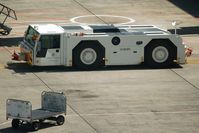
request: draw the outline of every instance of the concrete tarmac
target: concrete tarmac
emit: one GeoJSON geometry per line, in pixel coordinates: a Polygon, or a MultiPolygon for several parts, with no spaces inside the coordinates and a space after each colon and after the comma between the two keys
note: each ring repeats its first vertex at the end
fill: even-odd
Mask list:
{"type": "Polygon", "coordinates": [[[135,133],[197,133],[199,130],[199,45],[199,32],[197,28],[199,25],[199,19],[196,12],[190,11],[194,5],[193,3],[189,4],[190,8],[184,8],[179,4],[170,0],[144,0],[140,1],[134,0],[126,0],[122,1],[118,0],[58,0],[54,1],[50,0],[33,1],[29,0],[8,0],[0,2],[16,10],[18,20],[16,21],[9,19],[7,24],[14,28],[9,36],[0,36],[0,133],[24,133],[31,132],[30,128],[26,126],[16,130],[11,128],[11,120],[6,120],[6,99],[13,98],[31,101],[34,109],[39,108],[41,100],[40,96],[42,91],[63,91],[67,97],[67,109],[66,122],[61,126],[56,126],[53,122],[44,124],[38,132],[43,133],[135,133]],[[15,50],[19,50],[17,46],[24,33],[28,25],[32,23],[54,23],[60,25],[73,22],[69,21],[74,18],[78,23],[108,23],[115,24],[128,22],[129,18],[136,21],[131,24],[152,24],[167,29],[172,29],[171,23],[174,19],[180,22],[179,31],[182,35],[184,42],[189,46],[193,48],[193,55],[187,59],[187,64],[176,67],[165,69],[151,69],[144,66],[127,66],[107,67],[94,71],[80,71],[73,68],[59,67],[33,67],[21,62],[19,63],[11,61],[11,53],[15,50]],[[185,35],[182,31],[183,28],[187,30],[185,35]],[[122,17],[112,17],[114,16],[124,16],[122,17]],[[113,16],[108,18],[106,15],[113,16]],[[102,15],[97,17],[94,15],[102,15]]]}

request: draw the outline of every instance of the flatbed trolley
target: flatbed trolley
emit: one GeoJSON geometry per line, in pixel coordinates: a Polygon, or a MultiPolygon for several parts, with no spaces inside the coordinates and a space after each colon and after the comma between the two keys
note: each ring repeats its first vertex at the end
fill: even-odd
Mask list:
{"type": "Polygon", "coordinates": [[[9,26],[5,24],[5,23],[7,19],[7,18],[11,18],[15,20],[17,20],[17,16],[15,10],[12,9],[8,7],[1,3],[0,4],[0,14],[2,19],[4,15],[5,16],[3,20],[0,21],[0,35],[7,35],[11,32],[12,28],[9,26]]]}
{"type": "Polygon", "coordinates": [[[12,126],[13,128],[17,128],[24,124],[30,124],[33,130],[39,130],[40,126],[41,123],[46,120],[51,120],[56,121],[57,125],[63,125],[65,121],[65,116],[64,118],[63,114],[66,115],[66,97],[63,93],[53,92],[48,92],[44,91],[41,95],[41,108],[33,110],[32,111],[32,106],[31,102],[27,101],[12,99],[8,99],[6,103],[6,118],[8,121],[8,118],[12,119],[12,126]]]}

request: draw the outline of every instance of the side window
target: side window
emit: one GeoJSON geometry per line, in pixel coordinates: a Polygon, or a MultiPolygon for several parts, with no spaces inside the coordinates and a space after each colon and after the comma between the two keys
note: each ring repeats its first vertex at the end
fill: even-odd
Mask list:
{"type": "Polygon", "coordinates": [[[42,35],[39,41],[40,46],[40,50],[37,52],[36,57],[45,57],[48,49],[60,48],[60,35],[42,35]]]}
{"type": "Polygon", "coordinates": [[[40,38],[41,44],[41,48],[48,49],[56,48],[60,48],[60,35],[45,35],[41,36],[41,40],[40,38]]]}
{"type": "Polygon", "coordinates": [[[53,48],[60,48],[60,35],[56,35],[54,36],[53,37],[53,48]]]}

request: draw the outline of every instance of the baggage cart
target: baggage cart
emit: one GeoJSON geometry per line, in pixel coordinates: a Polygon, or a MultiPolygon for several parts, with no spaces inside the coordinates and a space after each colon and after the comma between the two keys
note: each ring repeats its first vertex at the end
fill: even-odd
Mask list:
{"type": "Polygon", "coordinates": [[[7,19],[7,18],[11,18],[17,20],[17,16],[15,10],[12,9],[8,7],[1,3],[0,4],[0,14],[1,18],[0,16],[1,20],[4,16],[4,19],[0,21],[0,35],[7,35],[11,32],[12,28],[9,26],[5,24],[5,23],[7,19]]]}
{"type": "Polygon", "coordinates": [[[64,94],[63,93],[53,92],[48,92],[44,91],[41,95],[41,108],[32,110],[32,106],[31,102],[27,101],[20,100],[14,99],[8,99],[6,103],[6,119],[8,120],[9,118],[12,119],[12,126],[13,128],[17,128],[24,124],[30,124],[33,130],[38,130],[43,121],[47,120],[51,120],[56,121],[57,125],[63,125],[65,121],[65,117],[62,115],[66,115],[66,98],[64,94]]]}

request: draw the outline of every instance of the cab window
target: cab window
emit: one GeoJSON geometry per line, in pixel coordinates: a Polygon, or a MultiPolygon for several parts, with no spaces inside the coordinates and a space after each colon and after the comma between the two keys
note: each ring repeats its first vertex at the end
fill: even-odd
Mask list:
{"type": "Polygon", "coordinates": [[[60,35],[42,35],[40,39],[41,47],[42,48],[51,49],[56,48],[60,48],[60,35]]]}
{"type": "Polygon", "coordinates": [[[48,49],[56,49],[60,48],[60,35],[41,35],[40,39],[38,43],[38,47],[39,47],[37,52],[36,57],[45,57],[48,49]]]}

